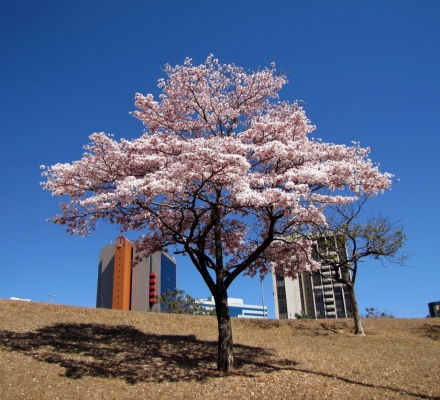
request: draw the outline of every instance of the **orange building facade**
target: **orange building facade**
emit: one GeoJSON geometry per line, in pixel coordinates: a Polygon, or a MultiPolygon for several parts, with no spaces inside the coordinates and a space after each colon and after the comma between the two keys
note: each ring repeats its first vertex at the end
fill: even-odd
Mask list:
{"type": "Polygon", "coordinates": [[[114,264],[113,290],[112,301],[112,308],[119,310],[130,310],[131,290],[131,264],[133,249],[133,245],[124,237],[121,236],[116,239],[115,249],[114,264]]]}

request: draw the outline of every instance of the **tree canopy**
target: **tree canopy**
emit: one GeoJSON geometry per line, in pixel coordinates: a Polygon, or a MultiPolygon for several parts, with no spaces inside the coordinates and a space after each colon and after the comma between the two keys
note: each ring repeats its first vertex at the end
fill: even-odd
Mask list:
{"type": "Polygon", "coordinates": [[[176,288],[172,291],[168,289],[161,295],[156,297],[156,299],[160,304],[161,308],[161,312],[180,314],[205,315],[212,315],[192,297],[183,291],[176,288]]]}

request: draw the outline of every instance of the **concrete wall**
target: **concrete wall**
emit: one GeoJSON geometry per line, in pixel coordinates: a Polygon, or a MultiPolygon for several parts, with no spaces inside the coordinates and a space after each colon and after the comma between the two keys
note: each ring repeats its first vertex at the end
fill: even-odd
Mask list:
{"type": "Polygon", "coordinates": [[[101,250],[99,257],[98,280],[97,287],[97,291],[96,308],[112,308],[113,285],[114,265],[114,259],[115,249],[114,245],[108,245],[101,250]]]}
{"type": "Polygon", "coordinates": [[[138,263],[133,266],[132,271],[132,281],[131,304],[131,310],[136,311],[149,311],[149,297],[150,275],[150,261],[151,257],[143,259],[138,263]]]}
{"type": "Polygon", "coordinates": [[[293,280],[289,278],[284,278],[285,282],[286,298],[287,305],[288,319],[295,319],[295,313],[301,314],[301,300],[300,296],[299,283],[298,279],[293,280]]]}

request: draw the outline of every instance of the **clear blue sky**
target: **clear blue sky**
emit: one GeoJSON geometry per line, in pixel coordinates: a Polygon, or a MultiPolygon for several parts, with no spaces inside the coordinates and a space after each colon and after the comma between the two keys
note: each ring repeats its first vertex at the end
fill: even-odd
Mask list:
{"type": "MultiPolygon", "coordinates": [[[[372,159],[381,163],[381,169],[395,174],[400,180],[391,191],[370,202],[373,211],[381,211],[403,221],[409,239],[405,250],[415,253],[408,267],[383,267],[372,262],[364,263],[358,277],[357,290],[361,309],[372,306],[395,313],[399,317],[424,317],[428,314],[427,302],[440,300],[439,236],[440,70],[440,1],[299,1],[223,0],[125,1],[83,0],[71,1],[3,0],[0,4],[0,87],[1,171],[0,298],[18,297],[50,302],[49,294],[56,294],[55,303],[93,307],[95,303],[98,255],[101,249],[118,235],[117,227],[101,224],[94,234],[86,238],[71,236],[45,220],[57,213],[59,199],[42,190],[39,166],[80,159],[89,135],[95,131],[113,133],[115,137],[136,138],[144,127],[128,113],[134,109],[135,92],[158,94],[157,80],[164,76],[160,68],[166,63],[181,64],[186,56],[201,64],[211,52],[223,63],[234,63],[249,69],[268,66],[274,60],[278,68],[288,73],[289,82],[280,95],[286,100],[304,99],[307,115],[318,128],[313,136],[329,142],[349,144],[353,140],[372,148],[372,159]]],[[[178,257],[178,286],[194,297],[206,297],[210,294],[187,258],[178,257]]],[[[262,303],[259,279],[241,278],[230,287],[229,297],[239,297],[251,304],[262,303]]],[[[274,316],[271,278],[265,279],[265,297],[270,316],[274,316]]]]}

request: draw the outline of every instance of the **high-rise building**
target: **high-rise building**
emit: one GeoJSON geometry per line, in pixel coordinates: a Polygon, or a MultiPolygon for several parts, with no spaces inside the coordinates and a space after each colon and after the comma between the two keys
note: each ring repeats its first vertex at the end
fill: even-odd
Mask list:
{"type": "MultiPolygon", "coordinates": [[[[275,314],[277,319],[294,319],[296,314],[300,315],[304,313],[310,317],[321,318],[346,318],[352,316],[352,307],[350,297],[347,289],[345,285],[336,281],[332,277],[334,273],[329,265],[323,260],[320,272],[313,274],[306,272],[299,274],[298,279],[292,279],[278,275],[273,272],[273,288],[275,308],[275,314]]],[[[341,241],[335,240],[328,238],[325,240],[320,240],[320,247],[326,255],[327,259],[341,258],[346,257],[346,251],[345,247],[340,245],[341,241]]]]}
{"type": "Polygon", "coordinates": [[[175,259],[166,253],[158,252],[132,265],[133,258],[137,256],[136,251],[131,241],[121,236],[116,239],[115,245],[108,245],[102,249],[99,258],[97,296],[96,307],[101,308],[107,308],[123,310],[144,311],[160,311],[160,304],[156,304],[156,297],[165,293],[167,289],[174,290],[176,286],[176,271],[177,267],[175,259]]]}

